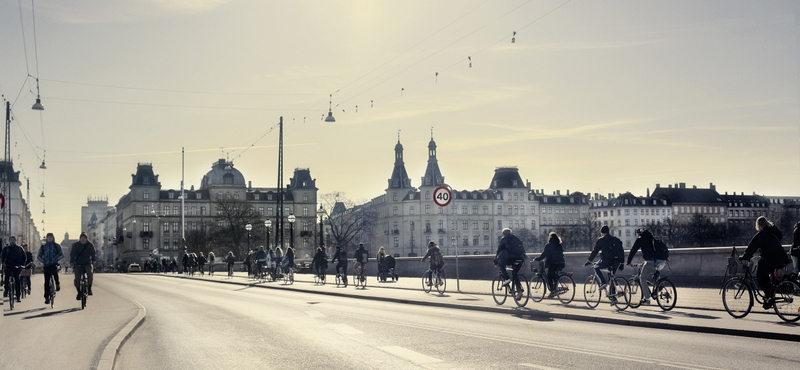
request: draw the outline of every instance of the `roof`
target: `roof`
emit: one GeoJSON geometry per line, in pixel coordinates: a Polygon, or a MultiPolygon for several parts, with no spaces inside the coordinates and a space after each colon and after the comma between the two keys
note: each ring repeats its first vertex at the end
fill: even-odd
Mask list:
{"type": "Polygon", "coordinates": [[[138,163],[136,174],[132,174],[132,182],[131,186],[158,186],[162,185],[158,182],[158,175],[155,175],[153,169],[152,164],[148,163],[138,163]]]}
{"type": "Polygon", "coordinates": [[[716,190],[708,189],[686,188],[669,188],[657,187],[653,193],[651,198],[664,199],[674,204],[677,203],[727,203],[716,190]]]}
{"type": "Polygon", "coordinates": [[[224,159],[219,159],[218,161],[212,164],[212,170],[210,171],[203,177],[200,188],[203,189],[212,186],[223,186],[242,187],[246,186],[245,178],[239,170],[234,168],[233,163],[229,162],[224,159]]]}
{"type": "Polygon", "coordinates": [[[523,188],[527,189],[525,184],[522,180],[516,167],[497,167],[490,186],[490,189],[510,188],[523,188]]]}

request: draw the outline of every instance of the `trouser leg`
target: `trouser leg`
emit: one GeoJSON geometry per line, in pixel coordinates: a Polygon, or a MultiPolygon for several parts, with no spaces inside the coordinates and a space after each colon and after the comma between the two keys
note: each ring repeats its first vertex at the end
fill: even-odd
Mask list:
{"type": "Polygon", "coordinates": [[[647,281],[655,267],[655,261],[645,261],[642,270],[640,279],[641,287],[642,294],[644,299],[650,299],[651,293],[647,281]]]}
{"type": "Polygon", "coordinates": [[[771,265],[759,264],[757,270],[756,274],[757,280],[760,286],[763,291],[766,298],[772,298],[774,294],[772,283],[769,275],[775,270],[775,267],[771,265]]]}

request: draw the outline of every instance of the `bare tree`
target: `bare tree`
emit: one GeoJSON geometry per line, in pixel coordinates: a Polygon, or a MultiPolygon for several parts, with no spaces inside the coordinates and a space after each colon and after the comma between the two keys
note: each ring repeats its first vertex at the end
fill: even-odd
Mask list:
{"type": "Polygon", "coordinates": [[[543,247],[542,244],[540,235],[532,230],[525,228],[514,230],[514,234],[521,240],[527,252],[536,252],[541,251],[543,247]]]}
{"type": "MultiPolygon", "coordinates": [[[[575,229],[571,236],[575,241],[571,243],[575,251],[584,250],[592,250],[596,241],[600,236],[600,230],[602,226],[597,222],[595,214],[590,210],[585,216],[581,218],[581,225],[575,229]]],[[[561,239],[565,239],[563,235],[561,239]]]]}
{"type": "Polygon", "coordinates": [[[368,202],[358,205],[353,201],[347,198],[344,192],[332,192],[321,196],[320,199],[321,206],[328,216],[326,223],[331,234],[331,238],[330,242],[347,249],[354,249],[355,244],[359,242],[365,242],[372,239],[378,216],[377,212],[372,204],[368,202]]]}
{"type": "Polygon", "coordinates": [[[215,219],[217,223],[212,229],[210,245],[215,249],[223,251],[233,249],[240,258],[246,254],[248,247],[248,233],[245,228],[248,223],[254,225],[260,222],[259,216],[253,206],[244,201],[229,196],[225,196],[220,198],[215,197],[214,204],[217,213],[215,219]]]}
{"type": "Polygon", "coordinates": [[[212,250],[211,237],[206,231],[205,227],[202,227],[198,230],[185,230],[187,252],[201,252],[206,255],[212,250]]]}

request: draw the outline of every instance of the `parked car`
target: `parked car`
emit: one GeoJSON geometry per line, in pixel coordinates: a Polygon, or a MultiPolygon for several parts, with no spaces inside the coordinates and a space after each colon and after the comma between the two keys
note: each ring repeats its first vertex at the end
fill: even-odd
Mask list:
{"type": "Polygon", "coordinates": [[[139,264],[137,263],[131,263],[128,267],[128,272],[141,272],[141,268],[139,264]]]}

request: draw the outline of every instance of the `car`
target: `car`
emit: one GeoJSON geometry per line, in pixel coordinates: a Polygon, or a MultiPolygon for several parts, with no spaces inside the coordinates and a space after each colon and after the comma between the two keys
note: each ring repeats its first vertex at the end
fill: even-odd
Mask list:
{"type": "Polygon", "coordinates": [[[142,271],[140,265],[137,263],[131,263],[128,267],[128,272],[140,272],[142,271]]]}

